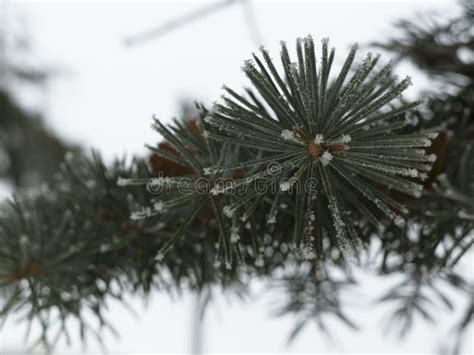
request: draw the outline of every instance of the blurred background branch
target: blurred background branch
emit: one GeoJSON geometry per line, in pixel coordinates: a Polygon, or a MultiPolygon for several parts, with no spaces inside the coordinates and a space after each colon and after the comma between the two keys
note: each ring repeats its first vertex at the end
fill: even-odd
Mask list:
{"type": "Polygon", "coordinates": [[[151,40],[155,40],[183,27],[188,26],[195,22],[215,14],[235,4],[240,4],[244,10],[244,18],[250,35],[256,46],[263,45],[262,38],[251,4],[251,0],[220,0],[216,1],[213,1],[195,10],[168,21],[156,27],[138,34],[130,36],[123,41],[126,46],[133,46],[142,44],[151,40]]]}

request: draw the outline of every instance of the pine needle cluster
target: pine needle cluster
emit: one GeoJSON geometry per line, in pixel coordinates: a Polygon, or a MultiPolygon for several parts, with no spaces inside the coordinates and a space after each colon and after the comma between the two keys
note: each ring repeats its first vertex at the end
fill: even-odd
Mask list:
{"type": "MultiPolygon", "coordinates": [[[[175,149],[176,156],[155,152],[193,169],[192,186],[199,179],[206,184],[206,192],[195,189],[188,194],[181,194],[177,197],[160,199],[142,216],[157,215],[173,207],[194,205],[188,218],[159,255],[161,259],[196,216],[206,200],[210,202],[221,234],[218,244],[219,252],[227,268],[232,268],[234,250],[239,256],[239,238],[236,232],[246,227],[249,218],[257,208],[267,215],[266,225],[274,225],[282,205],[290,207],[284,212],[292,217],[293,234],[286,242],[307,259],[323,259],[322,250],[326,238],[342,253],[348,254],[362,244],[357,228],[363,222],[371,223],[379,230],[383,230],[388,222],[378,216],[379,210],[395,224],[404,224],[402,216],[409,211],[399,200],[390,196],[391,190],[418,198],[422,194],[423,182],[437,156],[425,152],[438,133],[427,132],[403,134],[397,132],[410,123],[404,115],[419,105],[420,101],[404,103],[396,100],[410,84],[409,76],[400,82],[392,75],[391,63],[378,68],[379,57],[368,53],[362,63],[352,70],[358,46],[353,46],[340,71],[332,76],[331,71],[336,49],[329,50],[329,41],[323,38],[321,60],[317,62],[314,41],[310,36],[296,41],[297,62],[292,62],[286,45],[282,42],[281,55],[283,74],[279,73],[268,52],[261,48],[262,60],[256,55],[242,68],[256,91],[248,89],[246,97],[225,86],[226,96],[209,112],[202,110],[201,137],[190,133],[183,135],[156,120],[154,126],[175,149]]],[[[118,181],[122,185],[148,183],[175,186],[190,180],[187,176],[182,178],[135,179],[118,181]]],[[[267,231],[271,236],[276,227],[270,226],[267,231]]]]}

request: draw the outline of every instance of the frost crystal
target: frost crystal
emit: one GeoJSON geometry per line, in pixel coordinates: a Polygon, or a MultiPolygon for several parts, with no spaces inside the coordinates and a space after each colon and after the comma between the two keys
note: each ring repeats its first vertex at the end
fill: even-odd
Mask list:
{"type": "Polygon", "coordinates": [[[297,254],[298,255],[305,260],[312,260],[316,258],[316,254],[313,249],[314,249],[313,246],[312,242],[314,241],[314,238],[308,238],[307,242],[305,244],[301,244],[300,246],[301,247],[296,250],[297,254]]]}
{"type": "Polygon", "coordinates": [[[307,245],[303,247],[301,251],[302,253],[302,257],[306,260],[312,260],[316,258],[316,254],[315,253],[310,246],[307,245]]]}
{"type": "Polygon", "coordinates": [[[319,144],[323,143],[324,139],[323,135],[321,134],[317,134],[315,137],[314,142],[315,144],[319,144]]]}
{"type": "Polygon", "coordinates": [[[156,202],[153,206],[155,211],[159,212],[163,212],[164,208],[164,205],[162,201],[158,201],[160,202],[156,202]]]}
{"type": "Polygon", "coordinates": [[[154,211],[149,207],[142,207],[141,210],[137,211],[131,213],[130,218],[130,219],[135,221],[156,215],[156,212],[154,211]]]}
{"type": "Polygon", "coordinates": [[[421,181],[424,181],[428,179],[428,175],[426,173],[422,173],[418,175],[418,176],[421,181]]]}
{"type": "Polygon", "coordinates": [[[352,139],[350,135],[343,134],[341,137],[341,142],[343,143],[347,143],[351,142],[352,139]]]}
{"type": "Polygon", "coordinates": [[[226,270],[231,270],[231,263],[228,261],[226,261],[225,266],[226,270]]]}
{"type": "Polygon", "coordinates": [[[349,134],[342,134],[340,137],[332,141],[331,143],[339,143],[346,144],[350,142],[351,142],[352,138],[349,134]]]}
{"type": "Polygon", "coordinates": [[[323,166],[327,166],[333,158],[333,155],[329,152],[327,151],[326,150],[320,158],[320,160],[323,165],[323,166]]]}
{"type": "Polygon", "coordinates": [[[160,177],[156,178],[152,178],[149,182],[150,182],[150,184],[158,185],[162,186],[160,185],[168,184],[172,183],[172,179],[169,177],[160,177]]]}
{"type": "Polygon", "coordinates": [[[286,129],[281,132],[281,136],[284,140],[289,141],[294,141],[296,139],[295,136],[294,132],[291,131],[287,129],[286,129]]]}
{"type": "Polygon", "coordinates": [[[407,174],[409,176],[413,177],[417,177],[419,175],[417,170],[415,169],[408,169],[407,174]]]}
{"type": "Polygon", "coordinates": [[[437,132],[430,132],[426,133],[427,138],[432,139],[436,139],[438,137],[439,133],[437,132]]]}
{"type": "Polygon", "coordinates": [[[437,156],[434,154],[430,154],[428,157],[430,162],[435,162],[437,160],[437,156]]]}
{"type": "Polygon", "coordinates": [[[224,192],[223,189],[217,186],[214,186],[210,191],[211,194],[214,195],[214,196],[224,192]]]}
{"type": "Polygon", "coordinates": [[[234,216],[235,210],[236,209],[232,209],[231,206],[230,206],[227,205],[223,207],[223,211],[224,215],[228,217],[228,218],[232,218],[234,216]]]}
{"type": "Polygon", "coordinates": [[[363,60],[363,64],[364,68],[365,68],[369,69],[372,62],[372,52],[368,52],[367,55],[367,57],[363,60]]]}
{"type": "Polygon", "coordinates": [[[159,252],[156,257],[156,260],[160,262],[163,261],[164,257],[164,254],[160,252],[159,252]]]}
{"type": "Polygon", "coordinates": [[[340,240],[345,236],[345,224],[341,218],[340,214],[335,198],[330,198],[329,202],[329,206],[332,216],[333,220],[333,224],[336,231],[336,235],[339,241],[340,240]]]}
{"type": "Polygon", "coordinates": [[[432,145],[432,141],[431,140],[426,138],[427,139],[422,139],[422,143],[424,147],[430,147],[432,145]]]}
{"type": "Polygon", "coordinates": [[[396,225],[401,228],[402,227],[404,226],[406,222],[405,219],[400,216],[397,216],[394,222],[395,222],[396,225]]]}
{"type": "Polygon", "coordinates": [[[280,190],[283,191],[288,191],[290,189],[291,185],[289,181],[284,181],[280,182],[280,190]]]}

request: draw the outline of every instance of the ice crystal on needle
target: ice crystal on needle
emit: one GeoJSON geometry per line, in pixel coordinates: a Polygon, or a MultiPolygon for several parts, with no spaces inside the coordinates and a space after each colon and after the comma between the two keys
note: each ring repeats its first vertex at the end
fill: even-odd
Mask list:
{"type": "Polygon", "coordinates": [[[323,166],[327,166],[331,161],[333,159],[333,155],[330,152],[326,151],[325,151],[320,158],[320,160],[323,165],[323,166]]]}
{"type": "Polygon", "coordinates": [[[320,144],[324,143],[323,142],[323,140],[324,138],[322,134],[316,134],[315,138],[314,139],[314,143],[319,145],[320,144]]]}
{"type": "Polygon", "coordinates": [[[281,132],[281,136],[284,140],[291,141],[296,139],[294,132],[291,131],[287,129],[286,129],[281,132]]]}
{"type": "Polygon", "coordinates": [[[232,218],[234,216],[235,210],[236,209],[234,209],[230,206],[224,206],[223,208],[223,212],[228,218],[232,218]]]}
{"type": "Polygon", "coordinates": [[[287,191],[289,190],[291,186],[290,181],[284,181],[280,182],[280,190],[283,191],[287,191]]]}

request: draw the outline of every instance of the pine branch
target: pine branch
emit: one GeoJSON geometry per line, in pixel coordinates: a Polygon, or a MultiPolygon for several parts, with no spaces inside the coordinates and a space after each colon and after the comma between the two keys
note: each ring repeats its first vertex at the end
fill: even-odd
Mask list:
{"type": "Polygon", "coordinates": [[[462,88],[458,94],[441,96],[418,109],[420,101],[406,102],[400,96],[409,84],[408,78],[397,84],[390,65],[379,67],[379,57],[370,55],[352,71],[358,47],[353,47],[339,73],[331,74],[335,51],[329,49],[328,41],[323,39],[321,60],[317,63],[313,40],[309,37],[297,42],[297,62],[293,64],[285,44],[280,55],[284,71],[280,74],[265,48],[243,67],[253,86],[244,96],[225,86],[226,96],[210,112],[200,105],[201,119],[188,122],[176,120],[169,126],[155,119],[153,126],[166,140],[150,148],[151,158],[116,162],[107,168],[97,154],[69,156],[58,174],[41,190],[21,193],[3,206],[0,215],[0,288],[4,299],[1,317],[19,316],[41,325],[42,334],[38,340],[50,348],[62,337],[69,338],[68,325],[71,319],[79,321],[84,341],[88,333],[99,338],[103,328],[108,326],[103,310],[108,300],[129,293],[149,294],[155,288],[172,293],[185,288],[197,293],[215,286],[242,294],[247,288],[247,280],[257,277],[276,282],[276,287],[285,289],[287,300],[281,303],[280,313],[299,316],[292,338],[313,318],[324,331],[326,315],[333,315],[354,329],[355,325],[342,310],[339,291],[355,282],[349,275],[354,256],[362,260],[367,254],[354,252],[377,244],[381,259],[378,269],[382,274],[399,273],[407,277],[408,290],[396,288],[385,299],[400,301],[394,315],[409,322],[418,313],[431,320],[428,304],[436,300],[451,309],[451,301],[436,288],[440,280],[465,293],[467,283],[454,270],[472,246],[474,178],[472,160],[472,85],[462,88]],[[83,316],[90,311],[97,317],[99,329],[92,329],[83,316]],[[342,281],[332,276],[336,269],[344,275],[342,281]],[[460,99],[465,110],[456,109],[460,99]]]}
{"type": "Polygon", "coordinates": [[[216,231],[207,227],[206,221],[194,222],[193,229],[202,231],[193,235],[188,243],[175,246],[175,253],[171,253],[164,263],[156,258],[168,238],[182,222],[183,216],[179,214],[152,220],[130,221],[129,216],[137,208],[150,202],[150,194],[135,186],[125,188],[115,185],[119,176],[123,177],[149,174],[143,161],[136,160],[129,164],[118,160],[107,169],[97,154],[91,158],[80,156],[69,156],[52,182],[39,190],[20,194],[3,206],[0,216],[0,288],[2,292],[2,307],[0,311],[2,323],[9,317],[24,319],[31,324],[40,324],[41,333],[38,342],[49,348],[53,348],[56,342],[64,337],[69,338],[68,328],[72,321],[79,322],[82,339],[100,334],[104,328],[113,330],[104,317],[104,310],[108,302],[114,298],[124,303],[123,296],[128,293],[147,293],[156,288],[173,293],[182,288],[199,290],[218,281],[224,287],[232,286],[237,291],[243,287],[236,273],[221,274],[213,265],[214,246],[208,238],[216,231]],[[96,330],[85,320],[87,314],[96,315],[99,326],[96,330]]]}

